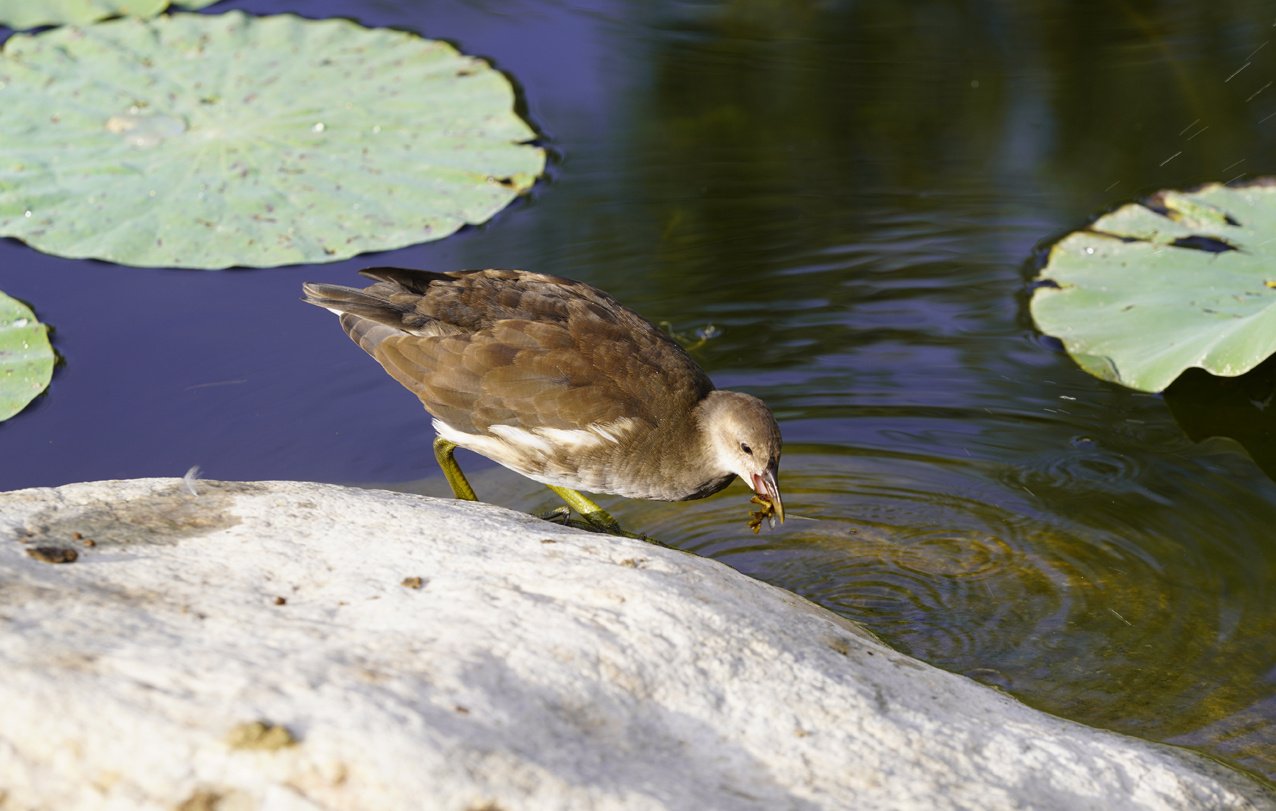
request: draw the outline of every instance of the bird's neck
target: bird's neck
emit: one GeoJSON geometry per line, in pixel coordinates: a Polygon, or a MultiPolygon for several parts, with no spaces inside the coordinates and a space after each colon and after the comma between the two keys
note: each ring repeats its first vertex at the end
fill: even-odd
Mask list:
{"type": "Polygon", "coordinates": [[[712,426],[717,413],[731,393],[714,390],[700,401],[689,416],[690,428],[683,436],[693,437],[692,441],[685,442],[672,450],[679,455],[675,469],[685,471],[682,485],[690,495],[684,496],[686,500],[706,497],[724,489],[736,476],[721,459],[719,450],[713,441],[712,426]]]}
{"type": "Polygon", "coordinates": [[[625,451],[614,457],[614,492],[631,497],[664,500],[685,500],[705,497],[724,489],[736,476],[722,465],[718,451],[713,445],[709,428],[714,410],[719,407],[714,391],[689,411],[663,421],[654,433],[643,438],[644,446],[642,452],[625,451]]]}

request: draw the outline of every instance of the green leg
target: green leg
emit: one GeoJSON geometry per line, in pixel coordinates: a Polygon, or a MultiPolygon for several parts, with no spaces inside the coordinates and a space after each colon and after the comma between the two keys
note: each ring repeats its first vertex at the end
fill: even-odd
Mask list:
{"type": "Polygon", "coordinates": [[[472,501],[479,501],[455,460],[453,453],[457,445],[441,437],[435,437],[434,448],[437,460],[450,485],[456,499],[472,501]]]}
{"type": "Polygon", "coordinates": [[[596,530],[619,536],[645,540],[647,536],[633,534],[622,529],[614,518],[587,498],[576,491],[551,485],[546,486],[562,498],[569,506],[577,511],[588,524],[596,530]]]}

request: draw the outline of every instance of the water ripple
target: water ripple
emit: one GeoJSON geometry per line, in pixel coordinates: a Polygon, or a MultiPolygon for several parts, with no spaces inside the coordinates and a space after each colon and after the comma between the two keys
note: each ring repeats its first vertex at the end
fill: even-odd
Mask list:
{"type": "Polygon", "coordinates": [[[1003,479],[1008,486],[1028,488],[1031,492],[1057,490],[1129,489],[1141,474],[1140,463],[1129,455],[1108,451],[1092,445],[1084,446],[1027,455],[1018,460],[1016,466],[1005,473],[1003,479]]]}
{"type": "MultiPolygon", "coordinates": [[[[1164,492],[1173,492],[1155,465],[1087,440],[1016,459],[1016,465],[859,451],[850,460],[795,453],[786,454],[785,494],[792,519],[777,534],[754,536],[733,529],[735,502],[726,497],[686,506],[667,530],[689,549],[794,592],[862,624],[899,649],[931,663],[1006,690],[1045,710],[1152,737],[1182,734],[1254,701],[1269,663],[1254,636],[1276,630],[1272,603],[1260,589],[1230,587],[1222,578],[1238,564],[1218,558],[1217,532],[1233,532],[1237,538],[1259,537],[1236,516],[1215,516],[1208,526],[1164,507],[1164,492]],[[1198,534],[1212,543],[1184,542],[1198,534]]],[[[1198,480],[1199,498],[1235,499],[1232,493],[1210,493],[1228,479],[1198,480]]],[[[1234,551],[1262,572],[1262,551],[1243,544],[1234,551]]],[[[1251,738],[1261,742],[1276,739],[1276,729],[1269,723],[1251,738]]]]}

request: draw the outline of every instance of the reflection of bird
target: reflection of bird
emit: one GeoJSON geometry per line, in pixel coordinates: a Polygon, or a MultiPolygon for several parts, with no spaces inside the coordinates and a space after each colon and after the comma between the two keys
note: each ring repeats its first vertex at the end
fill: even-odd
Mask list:
{"type": "Polygon", "coordinates": [[[777,480],[782,439],[769,407],[751,395],[716,389],[706,374],[671,337],[597,288],[564,278],[516,270],[482,270],[441,273],[393,268],[371,268],[360,273],[377,282],[364,290],[317,283],[304,284],[305,301],[335,311],[348,335],[421,400],[434,419],[436,454],[457,498],[476,499],[451,453],[460,445],[552,488],[594,528],[623,534],[614,519],[575,490],[667,501],[701,498],[722,490],[738,475],[755,490],[766,514],[784,517],[777,480]]]}

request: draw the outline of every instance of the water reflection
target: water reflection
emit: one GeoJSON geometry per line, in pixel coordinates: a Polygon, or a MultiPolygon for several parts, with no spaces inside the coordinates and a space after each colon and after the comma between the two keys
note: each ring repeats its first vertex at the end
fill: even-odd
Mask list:
{"type": "Polygon", "coordinates": [[[1190,438],[1199,441],[1214,436],[1229,437],[1240,443],[1269,478],[1276,479],[1276,408],[1272,408],[1276,389],[1276,358],[1270,358],[1242,376],[1229,378],[1217,377],[1199,369],[1189,369],[1165,391],[1165,400],[1176,420],[1190,438]]]}
{"type": "Polygon", "coordinates": [[[1044,219],[1064,205],[1075,219],[1150,184],[1174,185],[1262,167],[1244,162],[1270,153],[1271,134],[1259,126],[1276,108],[1261,92],[1274,73],[1267,42],[1268,8],[1234,7],[1225,34],[1213,12],[1183,3],[1147,8],[1043,4],[971,11],[955,4],[833,7],[740,2],[688,19],[656,21],[679,32],[654,46],[655,80],[632,137],[650,218],[662,225],[653,271],[663,302],[693,300],[726,329],[702,356],[720,384],[757,392],[781,413],[788,441],[782,479],[794,519],[780,536],[748,537],[729,508],[681,505],[678,515],[647,507],[666,536],[856,619],[904,650],[949,669],[974,675],[1061,715],[1160,739],[1179,738],[1223,752],[1217,718],[1242,717],[1247,763],[1276,775],[1276,725],[1261,713],[1273,692],[1276,551],[1267,540],[1276,509],[1276,489],[1230,446],[1186,441],[1161,400],[1096,382],[1030,335],[1017,263],[1058,226],[1044,219]],[[756,23],[771,8],[771,26],[756,23]]]}

